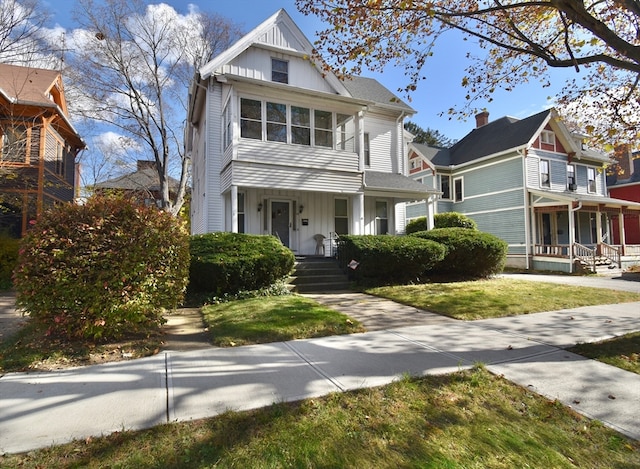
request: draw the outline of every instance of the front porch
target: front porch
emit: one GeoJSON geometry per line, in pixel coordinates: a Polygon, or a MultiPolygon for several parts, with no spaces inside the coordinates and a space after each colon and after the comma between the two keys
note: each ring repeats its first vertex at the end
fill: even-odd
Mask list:
{"type": "Polygon", "coordinates": [[[532,197],[532,238],[534,242],[531,251],[531,267],[535,270],[546,270],[573,273],[581,269],[591,272],[606,270],[623,270],[640,263],[640,244],[627,244],[625,232],[630,228],[623,223],[623,214],[640,213],[640,204],[632,202],[603,197],[533,192],[532,197]]]}

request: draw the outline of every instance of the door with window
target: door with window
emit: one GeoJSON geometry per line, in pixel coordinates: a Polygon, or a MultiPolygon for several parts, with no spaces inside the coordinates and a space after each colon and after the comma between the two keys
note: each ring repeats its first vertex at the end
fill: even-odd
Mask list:
{"type": "Polygon", "coordinates": [[[291,211],[291,203],[288,201],[271,201],[271,234],[279,238],[284,245],[290,248],[291,211]]]}
{"type": "Polygon", "coordinates": [[[388,234],[389,230],[388,221],[388,208],[387,201],[382,201],[378,200],[376,203],[376,215],[375,219],[376,223],[376,235],[388,234]]]}

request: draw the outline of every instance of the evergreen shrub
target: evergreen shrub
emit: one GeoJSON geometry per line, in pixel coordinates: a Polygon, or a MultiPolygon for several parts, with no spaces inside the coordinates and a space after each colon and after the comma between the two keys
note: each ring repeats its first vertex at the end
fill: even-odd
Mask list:
{"type": "Polygon", "coordinates": [[[477,226],[476,222],[472,219],[463,214],[456,212],[445,212],[434,215],[434,228],[445,228],[456,227],[469,229],[473,230],[477,230],[477,226]]]}
{"type": "Polygon", "coordinates": [[[290,274],[295,262],[295,255],[275,237],[270,235],[256,235],[237,233],[218,232],[191,236],[190,249],[191,254],[190,277],[190,290],[214,294],[218,296],[237,293],[246,290],[256,290],[267,287],[290,274]]]}
{"type": "Polygon", "coordinates": [[[446,250],[444,246],[436,242],[409,236],[369,235],[341,235],[339,243],[339,259],[341,267],[349,272],[352,272],[352,276],[357,282],[368,285],[403,284],[420,281],[421,277],[444,257],[446,250]],[[348,264],[353,260],[359,264],[353,270],[348,264]]]}
{"type": "Polygon", "coordinates": [[[505,264],[508,247],[508,243],[489,233],[457,227],[451,228],[441,228],[415,233],[410,236],[437,242],[447,246],[447,255],[433,268],[432,273],[439,274],[461,279],[468,278],[485,278],[502,272],[505,264]]]}
{"type": "Polygon", "coordinates": [[[18,305],[24,308],[32,318],[49,326],[49,333],[62,335],[68,338],[100,339],[105,340],[152,330],[164,322],[162,310],[175,308],[182,301],[188,280],[189,254],[189,237],[181,221],[156,208],[135,205],[128,200],[114,196],[97,196],[89,199],[85,205],[64,204],[46,211],[22,241],[14,277],[18,305]]]}

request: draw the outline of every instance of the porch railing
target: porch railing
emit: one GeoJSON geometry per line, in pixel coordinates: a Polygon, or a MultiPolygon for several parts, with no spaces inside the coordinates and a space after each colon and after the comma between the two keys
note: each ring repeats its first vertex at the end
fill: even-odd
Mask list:
{"type": "Polygon", "coordinates": [[[594,272],[596,271],[596,257],[597,249],[593,247],[593,249],[578,243],[573,243],[573,256],[587,266],[594,272]]]}
{"type": "Polygon", "coordinates": [[[620,269],[622,265],[621,258],[621,249],[604,243],[600,243],[597,248],[597,254],[602,257],[609,259],[612,263],[615,263],[620,269]]]}
{"type": "Polygon", "coordinates": [[[535,247],[535,255],[557,257],[568,257],[569,253],[570,245],[541,245],[537,244],[535,247]]]}

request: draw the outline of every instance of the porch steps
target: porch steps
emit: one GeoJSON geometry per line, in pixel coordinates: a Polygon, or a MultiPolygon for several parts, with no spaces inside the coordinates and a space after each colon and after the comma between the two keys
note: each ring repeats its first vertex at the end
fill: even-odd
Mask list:
{"type": "Polygon", "coordinates": [[[297,293],[323,293],[330,292],[349,291],[349,282],[347,277],[339,267],[336,259],[316,256],[308,256],[304,257],[296,257],[296,261],[292,275],[288,278],[288,283],[293,291],[297,293]]]}
{"type": "Polygon", "coordinates": [[[579,262],[583,270],[600,275],[613,276],[622,274],[622,269],[618,268],[610,259],[605,257],[600,256],[595,258],[595,271],[593,271],[592,265],[585,261],[580,259],[579,262]]]}

